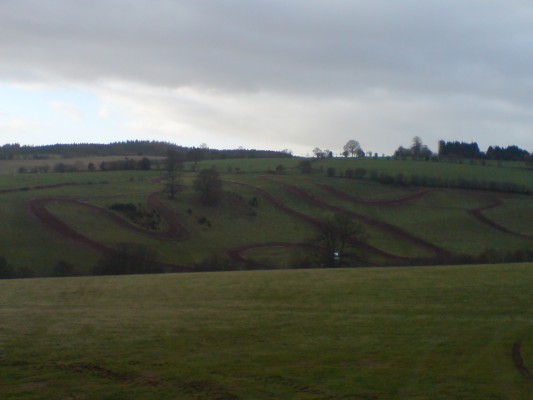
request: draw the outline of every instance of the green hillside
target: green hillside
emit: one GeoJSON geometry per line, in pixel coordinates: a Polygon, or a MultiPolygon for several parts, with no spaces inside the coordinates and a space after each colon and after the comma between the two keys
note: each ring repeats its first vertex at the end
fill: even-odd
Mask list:
{"type": "Polygon", "coordinates": [[[13,280],[0,281],[0,397],[7,399],[305,399],[531,399],[531,380],[527,374],[533,367],[533,263],[491,266],[337,269],[239,272],[13,280]]]}
{"type": "Polygon", "coordinates": [[[186,164],[178,176],[178,194],[173,200],[164,192],[167,185],[165,171],[115,171],[0,175],[0,217],[3,223],[0,229],[0,257],[4,258],[15,275],[51,276],[59,262],[68,263],[79,274],[89,274],[106,254],[125,245],[141,248],[154,255],[165,271],[290,268],[315,266],[316,238],[324,221],[337,214],[361,226],[362,234],[347,252],[345,266],[380,266],[530,260],[533,241],[533,196],[522,193],[533,190],[532,172],[520,163],[481,165],[402,161],[379,159],[335,159],[312,162],[309,173],[302,173],[300,158],[280,159],[240,159],[204,161],[194,168],[194,164],[186,164]],[[193,187],[200,169],[216,168],[224,186],[219,205],[202,205],[193,187]],[[136,217],[110,208],[134,206],[136,217]],[[352,171],[365,171],[364,179],[352,179],[352,171]]]}

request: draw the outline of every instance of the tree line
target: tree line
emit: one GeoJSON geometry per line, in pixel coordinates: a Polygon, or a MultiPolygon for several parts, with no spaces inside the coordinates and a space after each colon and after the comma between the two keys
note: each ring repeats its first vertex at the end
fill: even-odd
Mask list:
{"type": "MultiPolygon", "coordinates": [[[[448,141],[440,140],[438,143],[438,150],[436,154],[425,145],[419,136],[415,136],[410,147],[399,146],[393,154],[393,157],[399,159],[410,159],[419,161],[440,160],[451,160],[472,159],[506,161],[524,161],[533,164],[533,155],[515,145],[506,147],[494,146],[489,146],[486,152],[482,152],[476,142],[469,143],[456,141],[448,141]]],[[[345,157],[360,157],[371,156],[378,157],[377,153],[367,152],[364,151],[358,141],[351,139],[344,146],[341,155],[345,157]]],[[[329,158],[333,157],[333,153],[329,150],[322,150],[319,148],[315,148],[312,153],[318,158],[329,158]]]]}
{"type": "Polygon", "coordinates": [[[0,146],[0,159],[6,160],[17,159],[47,159],[58,156],[65,158],[96,156],[142,156],[165,157],[169,150],[177,151],[186,161],[193,161],[202,159],[267,158],[291,157],[292,153],[288,150],[279,151],[250,149],[212,149],[203,144],[198,147],[186,147],[163,141],[134,141],[115,142],[108,144],[81,143],[69,144],[58,144],[39,146],[33,146],[21,145],[17,143],[7,144],[0,146]]]}
{"type": "Polygon", "coordinates": [[[482,152],[476,142],[469,143],[456,141],[448,142],[440,139],[438,146],[438,156],[442,158],[451,158],[482,159],[489,160],[512,161],[528,161],[532,155],[527,151],[515,145],[509,146],[505,148],[498,146],[489,146],[486,152],[482,152]]]}

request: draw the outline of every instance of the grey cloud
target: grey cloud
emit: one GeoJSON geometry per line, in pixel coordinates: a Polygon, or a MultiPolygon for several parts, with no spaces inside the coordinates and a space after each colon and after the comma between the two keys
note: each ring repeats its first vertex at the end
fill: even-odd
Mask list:
{"type": "Polygon", "coordinates": [[[73,79],[91,80],[117,78],[165,86],[199,86],[235,90],[268,90],[337,95],[345,95],[372,87],[384,87],[395,90],[448,92],[478,90],[483,94],[505,94],[508,80],[522,79],[522,94],[532,88],[529,70],[532,59],[530,48],[533,39],[532,8],[519,1],[376,1],[204,1],[129,1],[113,0],[84,2],[67,0],[43,1],[8,1],[0,9],[0,39],[1,71],[23,71],[28,64],[38,73],[47,73],[73,79]]]}
{"type": "MultiPolygon", "coordinates": [[[[311,113],[321,112],[314,99],[332,99],[319,126],[346,132],[349,126],[376,132],[395,141],[406,132],[413,135],[441,129],[460,135],[480,127],[493,135],[504,130],[503,124],[510,124],[521,143],[528,143],[527,131],[533,119],[527,109],[533,105],[533,81],[531,70],[533,63],[533,4],[524,0],[328,0],[198,0],[182,1],[160,0],[93,0],[3,0],[0,9],[0,80],[60,80],[86,83],[117,80],[165,88],[187,87],[239,96],[243,93],[267,93],[279,96],[309,96],[311,113]],[[366,108],[360,105],[376,92],[388,93],[381,102],[370,101],[366,108]],[[349,105],[334,110],[335,99],[344,99],[349,105]]],[[[320,140],[320,130],[302,124],[312,140],[320,140]]],[[[296,114],[305,119],[305,111],[296,114]]]]}

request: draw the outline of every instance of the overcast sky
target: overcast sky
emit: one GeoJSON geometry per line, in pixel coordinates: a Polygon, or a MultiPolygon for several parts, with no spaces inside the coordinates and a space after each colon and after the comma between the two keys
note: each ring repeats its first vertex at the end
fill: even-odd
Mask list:
{"type": "Polygon", "coordinates": [[[400,145],[408,146],[416,134],[434,151],[438,140],[478,141],[483,151],[490,145],[515,145],[533,151],[533,3],[529,0],[177,0],[0,0],[0,143],[39,144],[112,141],[132,139],[163,140],[189,146],[204,144],[214,148],[234,148],[291,149],[299,154],[310,153],[315,146],[339,152],[349,139],[357,139],[365,151],[390,154],[400,145]]]}

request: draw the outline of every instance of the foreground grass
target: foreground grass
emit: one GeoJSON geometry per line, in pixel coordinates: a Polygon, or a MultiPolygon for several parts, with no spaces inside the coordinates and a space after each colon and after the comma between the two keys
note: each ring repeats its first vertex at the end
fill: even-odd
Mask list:
{"type": "Polygon", "coordinates": [[[522,340],[522,356],[526,365],[533,369],[533,264],[514,265],[386,269],[273,271],[92,278],[37,279],[0,282],[0,398],[19,399],[144,399],[370,399],[530,399],[533,382],[524,379],[513,364],[511,350],[515,341],[522,340]]]}

